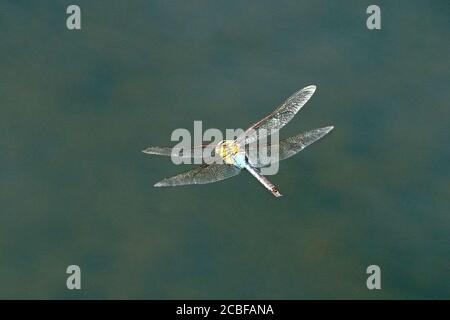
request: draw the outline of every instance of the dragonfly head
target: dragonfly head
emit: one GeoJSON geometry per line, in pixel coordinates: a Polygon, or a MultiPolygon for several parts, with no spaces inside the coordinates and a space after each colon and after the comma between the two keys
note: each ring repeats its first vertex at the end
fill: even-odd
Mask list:
{"type": "Polygon", "coordinates": [[[234,164],[234,160],[233,158],[239,151],[239,147],[235,141],[233,140],[224,140],[220,143],[219,143],[215,149],[216,154],[217,154],[223,159],[225,163],[230,164],[234,164]]]}

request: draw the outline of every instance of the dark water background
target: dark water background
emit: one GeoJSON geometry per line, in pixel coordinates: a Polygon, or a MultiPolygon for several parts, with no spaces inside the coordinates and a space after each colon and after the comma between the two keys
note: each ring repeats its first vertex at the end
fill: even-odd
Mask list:
{"type": "Polygon", "coordinates": [[[450,236],[449,61],[450,1],[375,1],[382,9],[382,31],[369,31],[366,27],[368,1],[34,1],[0,1],[0,298],[378,298],[449,298],[450,236]],[[193,127],[193,120],[203,120],[204,128],[243,128],[265,115],[296,90],[312,83],[319,89],[304,109],[282,132],[283,136],[331,124],[336,128],[328,137],[281,164],[279,174],[271,178],[285,196],[275,200],[247,173],[216,184],[168,189],[152,188],[157,180],[187,169],[173,165],[169,159],[146,156],[139,151],[150,145],[168,145],[172,129],[193,127]],[[65,29],[66,7],[75,2],[82,9],[82,30],[73,32],[65,29]],[[365,269],[372,263],[382,267],[382,291],[367,291],[365,269]],[[82,291],[66,290],[66,266],[77,263],[82,269],[82,291]]]}

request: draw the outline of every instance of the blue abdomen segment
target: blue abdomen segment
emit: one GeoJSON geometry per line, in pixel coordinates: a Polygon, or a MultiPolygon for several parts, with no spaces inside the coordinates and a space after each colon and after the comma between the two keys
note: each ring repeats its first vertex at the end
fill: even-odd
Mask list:
{"type": "Polygon", "coordinates": [[[234,161],[234,165],[239,168],[241,169],[245,168],[246,164],[246,157],[244,153],[242,153],[240,152],[233,156],[234,161]]]}

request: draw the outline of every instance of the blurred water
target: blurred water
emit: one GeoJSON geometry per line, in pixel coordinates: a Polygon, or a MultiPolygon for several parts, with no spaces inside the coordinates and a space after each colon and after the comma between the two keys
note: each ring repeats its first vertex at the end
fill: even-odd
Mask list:
{"type": "Polygon", "coordinates": [[[365,26],[367,1],[94,1],[78,0],[82,13],[82,31],[71,32],[65,28],[66,8],[72,1],[9,1],[0,2],[0,206],[0,298],[287,298],[449,298],[449,130],[449,1],[376,1],[382,11],[382,31],[369,31],[365,26]],[[282,136],[332,124],[336,129],[328,136],[296,156],[281,163],[279,174],[271,178],[285,196],[275,200],[247,173],[216,184],[165,189],[152,188],[156,181],[186,169],[175,166],[167,159],[146,156],[139,151],[149,145],[168,145],[172,129],[193,127],[193,120],[203,120],[204,128],[242,128],[263,117],[296,90],[312,83],[319,89],[304,109],[282,132],[282,136]],[[67,265],[80,264],[83,290],[75,292],[65,289],[67,265]],[[382,268],[382,291],[367,291],[365,269],[372,263],[382,268]]]}

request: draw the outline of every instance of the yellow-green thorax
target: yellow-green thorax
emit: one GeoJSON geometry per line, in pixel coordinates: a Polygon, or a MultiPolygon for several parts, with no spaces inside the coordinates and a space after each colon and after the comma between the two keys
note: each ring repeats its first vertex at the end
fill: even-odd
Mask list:
{"type": "Polygon", "coordinates": [[[237,144],[234,140],[224,140],[215,148],[215,152],[223,159],[225,163],[232,165],[236,164],[235,163],[235,159],[234,158],[240,150],[239,146],[237,144]]]}

